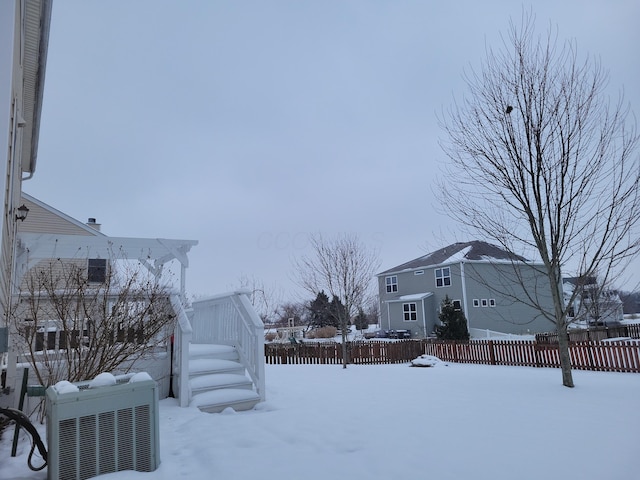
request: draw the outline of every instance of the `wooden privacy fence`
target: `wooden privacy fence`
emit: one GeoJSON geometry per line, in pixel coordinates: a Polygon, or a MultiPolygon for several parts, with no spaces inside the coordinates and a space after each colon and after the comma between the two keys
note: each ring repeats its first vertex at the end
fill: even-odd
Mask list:
{"type": "MultiPolygon", "coordinates": [[[[541,344],[534,341],[501,341],[483,340],[466,343],[442,342],[432,342],[428,341],[424,343],[425,353],[435,356],[443,360],[461,363],[540,367],[560,367],[559,353],[556,345],[548,344],[541,344]]],[[[640,373],[640,341],[612,341],[610,342],[578,342],[569,344],[569,351],[573,368],[579,370],[610,371],[640,373]]]]}
{"type": "MultiPolygon", "coordinates": [[[[598,341],[613,338],[627,337],[635,339],[640,339],[640,324],[630,324],[628,325],[602,326],[598,327],[590,327],[589,329],[571,330],[568,333],[570,342],[583,342],[598,341]]],[[[538,343],[549,343],[557,345],[558,341],[557,333],[542,333],[534,335],[538,343]]]]}
{"type": "MultiPolygon", "coordinates": [[[[543,344],[533,341],[513,341],[473,340],[469,342],[448,342],[432,340],[407,340],[395,342],[350,342],[348,346],[349,364],[387,364],[408,362],[422,354],[433,355],[445,361],[461,363],[558,368],[560,364],[557,346],[549,343],[543,344]]],[[[579,342],[571,343],[569,348],[573,369],[584,370],[626,372],[640,373],[640,341],[610,341],[608,342],[579,342]]],[[[265,359],[267,364],[342,364],[342,352],[341,343],[305,343],[296,345],[278,344],[265,344],[265,359]]]]}
{"type": "MultiPolygon", "coordinates": [[[[331,342],[305,342],[296,345],[286,344],[265,344],[265,360],[267,364],[342,364],[342,344],[331,342]]],[[[422,342],[410,340],[394,342],[381,342],[377,341],[365,342],[347,342],[348,360],[350,364],[382,364],[405,363],[424,353],[422,342]]]]}

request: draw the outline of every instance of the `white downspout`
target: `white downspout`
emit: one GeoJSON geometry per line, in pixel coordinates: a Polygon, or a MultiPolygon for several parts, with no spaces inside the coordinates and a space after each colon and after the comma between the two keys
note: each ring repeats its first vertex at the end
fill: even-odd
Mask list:
{"type": "Polygon", "coordinates": [[[426,324],[425,305],[425,298],[423,298],[422,301],[422,317],[423,325],[424,337],[427,338],[428,334],[427,335],[426,324]]]}
{"type": "Polygon", "coordinates": [[[464,265],[464,261],[460,262],[461,283],[462,287],[463,305],[463,309],[467,321],[467,325],[468,331],[470,328],[470,320],[469,311],[467,307],[467,301],[466,282],[464,265]]]}
{"type": "Polygon", "coordinates": [[[185,266],[181,261],[180,287],[180,297],[183,304],[183,305],[187,305],[186,292],[186,268],[185,266]]]}
{"type": "Polygon", "coordinates": [[[387,314],[388,330],[390,330],[390,313],[389,302],[385,302],[387,303],[387,314]]]}

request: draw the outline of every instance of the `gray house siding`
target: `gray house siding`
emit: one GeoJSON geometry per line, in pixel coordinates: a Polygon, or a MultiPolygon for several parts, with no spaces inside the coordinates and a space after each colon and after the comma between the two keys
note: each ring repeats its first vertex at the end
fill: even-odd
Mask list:
{"type": "Polygon", "coordinates": [[[440,304],[446,296],[459,303],[467,318],[469,328],[515,334],[528,334],[553,330],[553,324],[541,315],[540,310],[531,305],[536,302],[549,312],[553,311],[548,279],[533,265],[518,257],[512,262],[504,257],[497,248],[482,242],[470,242],[466,244],[455,244],[441,250],[378,274],[381,324],[382,329],[411,329],[414,337],[430,336],[439,322],[438,317],[440,304]],[[404,303],[416,302],[417,320],[413,322],[405,321],[404,303]],[[441,261],[446,259],[438,257],[453,252],[456,261],[433,264],[429,264],[435,258],[441,261]],[[471,259],[462,259],[460,253],[463,247],[468,249],[467,254],[471,259]],[[416,326],[407,326],[410,322],[416,326]]]}
{"type": "Polygon", "coordinates": [[[483,329],[515,334],[525,334],[550,331],[554,328],[553,324],[541,314],[540,310],[532,306],[532,299],[542,305],[547,311],[551,311],[552,300],[550,286],[547,278],[537,273],[532,267],[522,266],[516,276],[512,264],[501,264],[465,262],[467,302],[466,314],[470,328],[483,329]]]}
{"type": "Polygon", "coordinates": [[[382,314],[382,323],[381,327],[386,330],[410,330],[413,337],[417,337],[422,338],[430,335],[434,330],[437,317],[433,294],[419,295],[419,298],[409,295],[386,301],[382,306],[385,310],[382,314]],[[405,307],[415,307],[415,311],[411,310],[405,310],[405,307]],[[415,320],[412,319],[415,314],[415,320]]]}
{"type": "Polygon", "coordinates": [[[414,337],[425,337],[433,334],[435,325],[439,323],[438,316],[440,303],[447,296],[453,300],[459,300],[462,304],[463,296],[463,291],[460,272],[460,264],[420,268],[379,276],[380,308],[382,320],[381,327],[385,329],[411,329],[414,337]],[[419,301],[420,314],[424,313],[424,323],[420,317],[415,326],[408,326],[408,322],[404,321],[404,314],[402,307],[404,303],[416,302],[416,300],[402,300],[403,297],[420,294],[432,294],[423,301],[419,301]],[[449,281],[447,285],[437,286],[436,281],[436,269],[449,268],[449,281]],[[386,277],[396,277],[398,290],[394,292],[387,292],[386,277]]]}

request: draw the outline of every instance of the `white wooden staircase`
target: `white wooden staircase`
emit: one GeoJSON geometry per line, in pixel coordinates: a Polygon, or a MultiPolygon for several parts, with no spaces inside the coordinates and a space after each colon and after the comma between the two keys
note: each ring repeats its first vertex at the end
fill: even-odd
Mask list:
{"type": "Polygon", "coordinates": [[[261,400],[259,394],[255,391],[253,382],[246,374],[246,370],[243,364],[239,362],[239,355],[236,347],[225,345],[203,344],[190,344],[188,369],[189,375],[190,405],[198,407],[202,411],[210,413],[218,413],[229,407],[239,411],[252,409],[261,400]]]}
{"type": "Polygon", "coordinates": [[[192,302],[192,310],[185,311],[177,300],[172,298],[172,303],[178,318],[175,334],[173,360],[173,390],[181,406],[194,406],[205,412],[216,413],[230,407],[238,411],[252,409],[256,404],[265,400],[264,355],[264,326],[249,301],[245,291],[236,291],[192,302]]]}

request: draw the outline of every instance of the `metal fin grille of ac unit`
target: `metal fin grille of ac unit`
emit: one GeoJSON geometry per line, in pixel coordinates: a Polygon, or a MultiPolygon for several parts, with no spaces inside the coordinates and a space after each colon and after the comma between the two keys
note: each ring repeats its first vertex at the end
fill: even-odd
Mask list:
{"type": "Polygon", "coordinates": [[[67,479],[82,480],[102,474],[126,470],[149,472],[155,470],[159,464],[157,387],[153,380],[129,384],[110,386],[70,393],[58,394],[51,388],[47,390],[47,433],[49,448],[49,480],[67,479]]]}

